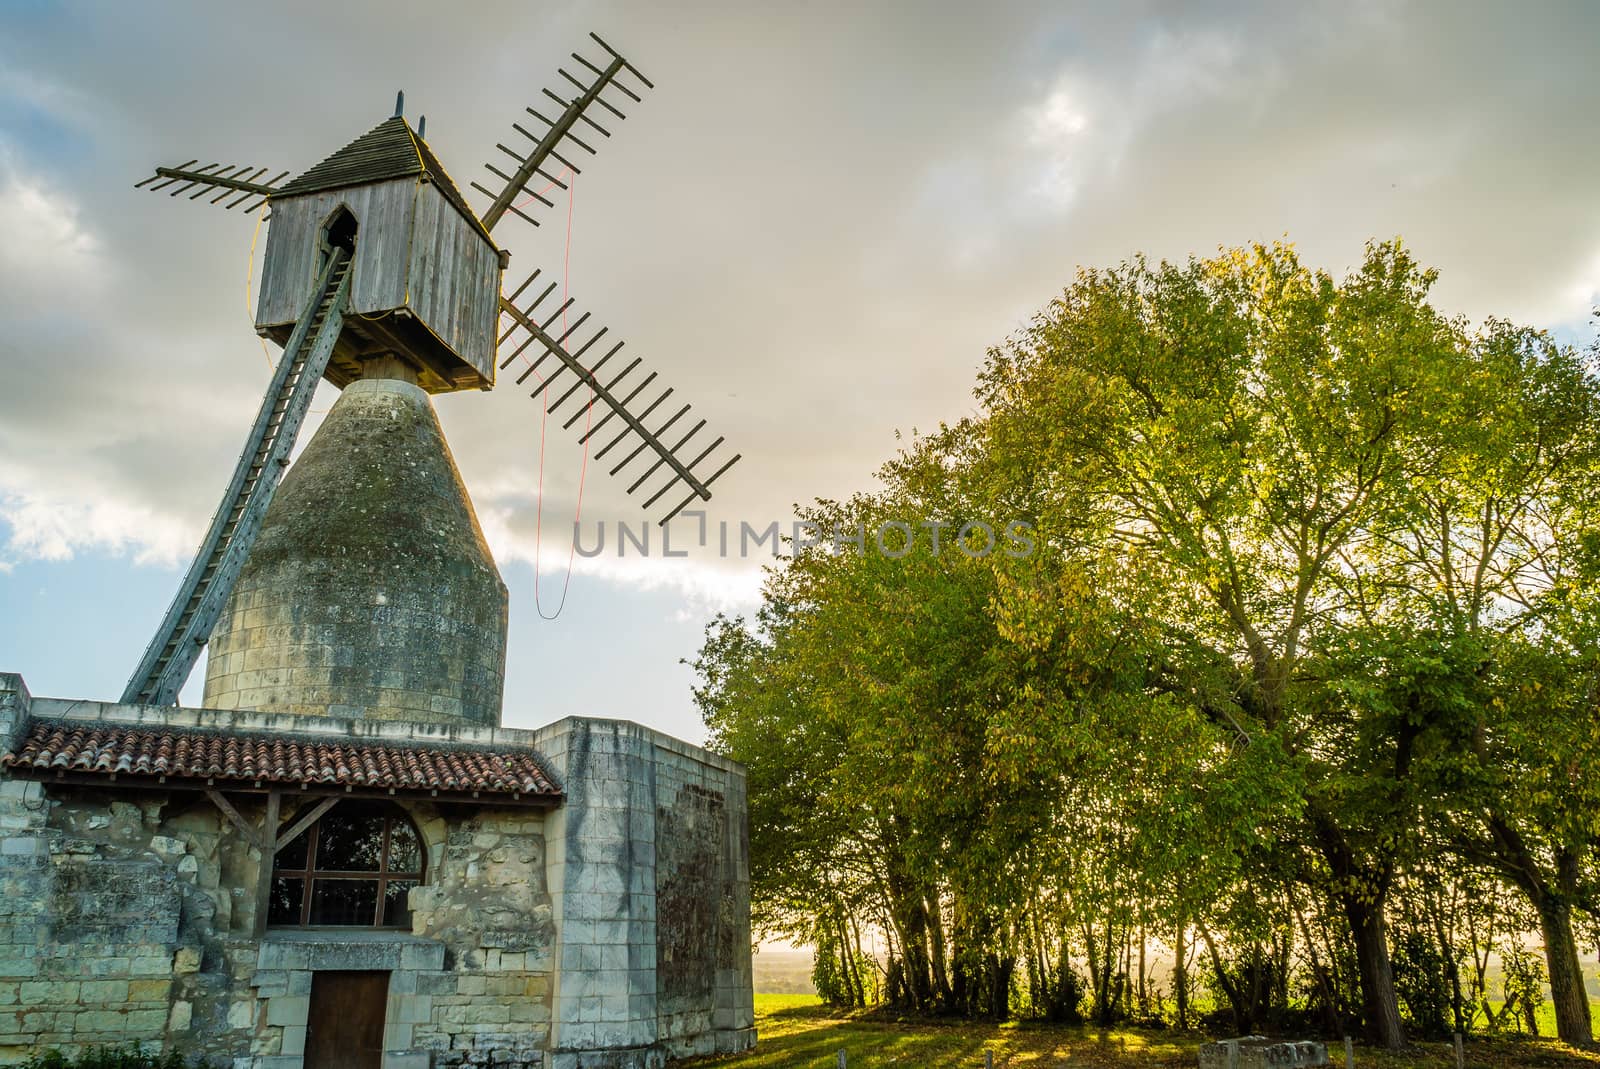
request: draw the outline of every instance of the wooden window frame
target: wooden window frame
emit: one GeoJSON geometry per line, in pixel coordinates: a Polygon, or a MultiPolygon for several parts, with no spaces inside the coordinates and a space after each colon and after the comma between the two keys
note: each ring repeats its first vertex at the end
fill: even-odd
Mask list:
{"type": "MultiPolygon", "coordinates": [[[[280,867],[278,855],[274,854],[270,880],[275,881],[280,878],[301,880],[302,898],[298,923],[269,922],[267,927],[274,928],[406,930],[406,925],[383,925],[387,889],[390,882],[411,881],[420,886],[425,883],[427,863],[425,843],[415,824],[408,815],[393,806],[373,816],[384,821],[378,869],[372,870],[325,870],[316,867],[321,825],[331,813],[324,813],[306,829],[307,844],[304,868],[286,869],[280,867]],[[310,919],[316,880],[366,880],[376,884],[377,892],[372,923],[343,925],[311,924],[310,919]],[[415,870],[394,870],[389,867],[392,832],[397,821],[403,821],[409,826],[417,845],[419,867],[415,870]]],[[[270,911],[270,898],[266,908],[270,911]]]]}

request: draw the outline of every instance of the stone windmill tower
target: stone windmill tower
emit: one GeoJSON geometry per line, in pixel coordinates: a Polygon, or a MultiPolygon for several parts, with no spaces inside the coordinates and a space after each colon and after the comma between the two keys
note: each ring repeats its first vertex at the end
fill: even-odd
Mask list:
{"type": "Polygon", "coordinates": [[[205,688],[206,706],[322,715],[499,723],[507,598],[427,395],[495,386],[496,371],[521,361],[518,385],[539,374],[534,398],[563,387],[550,409],[589,391],[565,424],[570,429],[596,404],[604,411],[586,423],[584,443],[617,421],[596,459],[630,442],[613,476],[638,461],[643,469],[627,487],[650,509],[675,488],[686,497],[659,518],[664,523],[696,499],[709,500],[711,484],[739,459],[710,460],[724,439],[692,446],[705,420],[680,433],[689,405],[663,418],[673,391],[638,373],[640,359],[608,367],[624,346],[589,324],[589,312],[568,319],[573,301],[550,301],[558,283],[546,282],[531,301],[537,269],[507,297],[500,288],[510,254],[497,244],[494,228],[510,214],[536,226],[530,206],[580,168],[568,157],[596,151],[578,133],[612,135],[593,115],[618,118],[652,83],[596,36],[608,59],[595,64],[574,52],[584,78],[561,70],[578,95],[545,94],[561,109],[550,118],[529,107],[535,131],[512,124],[526,144],[520,151],[498,144],[513,170],[486,164],[499,189],[472,184],[489,205],[476,213],[397,102],[395,114],[296,178],[261,180],[267,169],[216,165],[161,168],[141,186],[234,206],[271,206],[257,317],[257,330],[285,348],[230,483],[198,554],[122,697],[125,702],[171,705],[206,642],[212,643],[205,688]],[[324,377],[344,391],[275,498],[274,494],[317,383],[324,377]]]}

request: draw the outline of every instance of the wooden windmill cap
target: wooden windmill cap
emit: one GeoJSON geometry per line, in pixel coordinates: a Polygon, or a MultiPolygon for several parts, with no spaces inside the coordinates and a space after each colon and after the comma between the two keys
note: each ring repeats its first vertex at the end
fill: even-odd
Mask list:
{"type": "Polygon", "coordinates": [[[404,117],[394,115],[273,192],[276,199],[416,176],[433,183],[455,208],[488,238],[488,233],[427,143],[412,129],[404,117]]]}

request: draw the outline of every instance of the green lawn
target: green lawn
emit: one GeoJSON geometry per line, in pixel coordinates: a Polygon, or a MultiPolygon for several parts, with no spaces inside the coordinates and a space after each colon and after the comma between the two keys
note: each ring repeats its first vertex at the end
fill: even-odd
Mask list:
{"type": "MultiPolygon", "coordinates": [[[[993,1050],[995,1066],[1020,1069],[1140,1065],[1193,1066],[1203,1035],[1141,1030],[1110,1030],[1025,1023],[951,1023],[899,1020],[879,1014],[848,1014],[825,1007],[812,995],[755,995],[758,1042],[756,1049],[744,1055],[702,1060],[698,1064],[754,1069],[835,1069],[837,1051],[845,1049],[850,1069],[878,1069],[889,1066],[917,1069],[978,1069],[984,1065],[984,1049],[993,1050]]],[[[1600,1055],[1580,1054],[1550,1041],[1474,1040],[1467,1047],[1468,1067],[1562,1067],[1566,1069],[1600,1069],[1600,1055]]],[[[1379,1055],[1357,1047],[1356,1065],[1376,1069],[1447,1069],[1455,1064],[1448,1044],[1421,1044],[1403,1056],[1379,1055]]],[[[1332,1052],[1335,1065],[1342,1065],[1342,1050],[1332,1052]]]]}

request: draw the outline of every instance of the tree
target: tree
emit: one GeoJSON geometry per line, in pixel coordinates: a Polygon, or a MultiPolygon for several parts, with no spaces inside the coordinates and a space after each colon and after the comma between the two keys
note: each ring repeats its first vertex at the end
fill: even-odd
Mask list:
{"type": "MultiPolygon", "coordinates": [[[[1352,735],[1326,705],[1300,699],[1307,659],[1348,620],[1346,562],[1394,511],[1407,486],[1401,444],[1425,431],[1430,401],[1446,384],[1465,347],[1459,331],[1425,303],[1432,278],[1397,245],[1376,245],[1357,272],[1342,283],[1303,267],[1288,246],[1256,247],[1178,266],[1136,260],[1106,271],[1085,271],[1019,340],[991,354],[978,391],[987,412],[952,432],[984,441],[984,472],[1001,494],[1031,501],[1057,549],[1113,546],[1129,561],[1130,603],[1155,621],[1171,651],[1162,683],[1253,743],[1274,745],[1295,758],[1305,775],[1303,832],[1325,858],[1357,947],[1367,1028],[1374,1041],[1397,1047],[1403,1040],[1387,947],[1385,911],[1402,825],[1375,829],[1351,821],[1318,790],[1351,756],[1331,744],[1352,735]]],[[[1404,762],[1365,761],[1374,776],[1405,776],[1404,762]]],[[[1395,740],[1357,733],[1354,737],[1392,750],[1395,740]]]]}
{"type": "Polygon", "coordinates": [[[1539,918],[1560,1038],[1577,1046],[1593,1043],[1589,1003],[1576,953],[1572,913],[1585,905],[1580,872],[1593,851],[1600,795],[1576,769],[1593,766],[1600,664],[1593,652],[1600,631],[1590,604],[1598,572],[1590,554],[1600,476],[1600,386],[1577,354],[1530,330],[1492,319],[1477,334],[1428,413],[1432,427],[1404,442],[1408,486],[1393,518],[1361,548],[1358,581],[1364,622],[1401,635],[1406,627],[1426,627],[1463,703],[1449,730],[1453,745],[1429,777],[1445,802],[1446,839],[1469,863],[1487,866],[1526,895],[1539,918]]]}
{"type": "Polygon", "coordinates": [[[1298,944],[1310,965],[1310,999],[1332,1020],[1358,1013],[1371,1040],[1393,1048],[1404,1042],[1389,926],[1398,917],[1408,1012],[1436,1028],[1447,1003],[1459,1023],[1469,1011],[1459,976],[1440,987],[1419,973],[1463,960],[1450,939],[1467,939],[1474,971],[1465,991],[1482,997],[1477,916],[1416,892],[1416,879],[1445,843],[1476,870],[1518,887],[1539,915],[1562,1037],[1581,1044],[1590,1034],[1572,933],[1575,913],[1596,918],[1597,787],[1583,773],[1600,755],[1600,537],[1596,536],[1600,391],[1580,360],[1535,333],[1494,321],[1475,331],[1428,304],[1435,275],[1386,242],[1342,281],[1305,267],[1287,245],[1227,251],[1211,259],[1086,271],[1023,332],[990,355],[978,382],[980,413],[912,443],[880,472],[880,490],[804,510],[804,519],[839,542],[796,553],[769,572],[757,621],[717,621],[696,664],[712,744],[751,768],[752,861],[764,928],[814,938],[839,958],[828,982],[857,998],[860,925],[881,929],[890,946],[883,984],[890,999],[918,1011],[993,1015],[1078,1005],[1081,961],[1094,1016],[1105,1022],[1128,1010],[1134,945],[1158,929],[1209,963],[1241,1029],[1287,1008],[1298,944]],[[1013,519],[1032,525],[1033,554],[972,553],[978,520],[997,530],[1013,519]]]}

